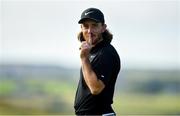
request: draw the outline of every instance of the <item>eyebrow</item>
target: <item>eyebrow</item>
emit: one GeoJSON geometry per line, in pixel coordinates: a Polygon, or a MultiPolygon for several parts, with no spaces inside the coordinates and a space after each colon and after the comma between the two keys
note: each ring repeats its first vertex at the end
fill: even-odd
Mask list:
{"type": "MultiPolygon", "coordinates": [[[[94,22],[90,23],[94,25],[95,24],[100,24],[97,22],[98,23],[94,22]]],[[[82,25],[86,25],[88,23],[83,22],[85,23],[82,23],[82,25]]]]}

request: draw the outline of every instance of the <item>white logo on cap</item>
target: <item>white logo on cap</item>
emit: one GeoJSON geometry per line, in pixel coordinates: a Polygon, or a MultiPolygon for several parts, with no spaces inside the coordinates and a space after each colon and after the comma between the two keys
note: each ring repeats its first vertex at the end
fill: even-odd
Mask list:
{"type": "Polygon", "coordinates": [[[86,13],[84,14],[87,15],[93,12],[94,11],[90,11],[86,13]]]}

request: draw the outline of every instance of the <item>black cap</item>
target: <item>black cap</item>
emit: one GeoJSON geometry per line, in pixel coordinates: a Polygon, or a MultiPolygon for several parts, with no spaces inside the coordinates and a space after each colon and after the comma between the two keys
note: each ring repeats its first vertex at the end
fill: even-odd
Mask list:
{"type": "Polygon", "coordinates": [[[81,18],[78,23],[80,24],[83,23],[84,20],[86,19],[90,19],[95,21],[98,22],[104,23],[105,22],[104,19],[104,15],[103,14],[99,9],[95,8],[89,8],[84,11],[83,12],[81,15],[81,18]]]}

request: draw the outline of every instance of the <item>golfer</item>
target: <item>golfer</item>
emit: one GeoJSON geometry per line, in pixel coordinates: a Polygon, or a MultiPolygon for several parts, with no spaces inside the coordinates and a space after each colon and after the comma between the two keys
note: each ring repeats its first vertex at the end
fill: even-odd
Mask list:
{"type": "Polygon", "coordinates": [[[80,77],[76,93],[74,105],[76,115],[96,115],[113,116],[116,114],[115,113],[112,107],[114,90],[117,77],[120,70],[120,60],[119,56],[114,47],[110,44],[113,36],[112,35],[107,29],[107,25],[105,23],[104,16],[102,12],[98,9],[96,8],[89,8],[85,10],[81,13],[81,18],[78,23],[80,24],[81,30],[81,31],[78,36],[79,41],[81,41],[80,52],[81,68],[80,73],[80,77]]]}

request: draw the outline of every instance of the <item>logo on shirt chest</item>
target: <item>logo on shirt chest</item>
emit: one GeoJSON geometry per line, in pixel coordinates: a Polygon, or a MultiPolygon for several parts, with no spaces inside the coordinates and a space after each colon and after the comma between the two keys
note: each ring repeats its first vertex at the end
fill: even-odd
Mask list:
{"type": "Polygon", "coordinates": [[[93,60],[96,56],[97,55],[95,55],[90,55],[89,59],[91,63],[93,60]]]}

